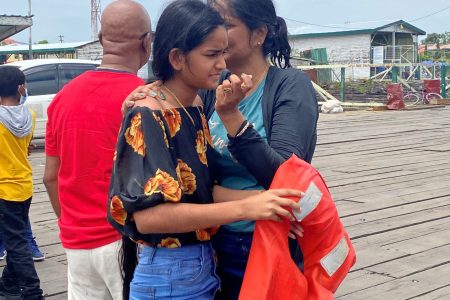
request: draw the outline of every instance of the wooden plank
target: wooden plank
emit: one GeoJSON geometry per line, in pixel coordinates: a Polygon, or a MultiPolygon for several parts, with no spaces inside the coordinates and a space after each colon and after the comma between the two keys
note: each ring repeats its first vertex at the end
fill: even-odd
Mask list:
{"type": "Polygon", "coordinates": [[[352,241],[357,253],[357,262],[353,269],[355,271],[385,263],[391,262],[403,257],[406,257],[434,247],[438,247],[448,243],[447,239],[443,238],[448,232],[448,227],[450,224],[450,220],[438,220],[413,226],[404,227],[384,234],[376,235],[369,235],[359,239],[353,239],[352,241]],[[416,239],[412,237],[416,234],[420,237],[416,239]],[[440,226],[448,226],[445,230],[440,226]],[[398,246],[403,244],[406,246],[398,246]]]}
{"type": "Polygon", "coordinates": [[[413,255],[403,257],[387,263],[379,264],[375,266],[365,268],[366,270],[380,274],[384,274],[393,278],[403,278],[422,271],[430,269],[434,266],[442,265],[450,262],[447,253],[450,253],[450,243],[432,248],[417,253],[413,255]]]}
{"type": "Polygon", "coordinates": [[[450,105],[450,99],[431,99],[430,102],[431,105],[450,105]]]}
{"type": "Polygon", "coordinates": [[[68,296],[67,297],[67,292],[63,292],[61,293],[55,294],[47,296],[46,299],[51,300],[67,300],[68,296]]]}
{"type": "Polygon", "coordinates": [[[393,206],[387,209],[372,211],[360,214],[349,216],[343,219],[347,228],[352,227],[358,227],[364,224],[368,224],[373,227],[375,222],[388,223],[390,218],[395,222],[399,222],[399,218],[403,217],[412,218],[416,214],[431,215],[432,210],[441,210],[445,211],[444,215],[450,215],[450,194],[446,197],[433,198],[421,201],[419,201],[405,205],[393,206]]]}
{"type": "Polygon", "coordinates": [[[421,270],[408,276],[397,279],[392,279],[383,283],[375,284],[371,287],[362,289],[355,292],[343,293],[336,299],[346,299],[350,300],[363,299],[383,300],[390,299],[414,299],[421,295],[426,295],[437,290],[448,286],[449,284],[448,274],[450,274],[450,260],[448,262],[426,270],[421,270]]]}
{"type": "MultiPolygon", "coordinates": [[[[369,288],[373,286],[388,282],[391,278],[382,274],[378,274],[364,270],[359,271],[350,273],[345,280],[344,284],[339,287],[335,295],[337,299],[347,299],[345,296],[349,294],[355,293],[363,289],[369,288]]],[[[366,297],[361,299],[367,299],[366,297]]]]}
{"type": "Polygon", "coordinates": [[[410,300],[414,299],[421,300],[419,299],[425,300],[442,299],[442,300],[446,299],[450,299],[450,284],[448,284],[441,287],[437,287],[436,289],[430,291],[426,291],[418,295],[411,297],[405,300],[410,300]]]}

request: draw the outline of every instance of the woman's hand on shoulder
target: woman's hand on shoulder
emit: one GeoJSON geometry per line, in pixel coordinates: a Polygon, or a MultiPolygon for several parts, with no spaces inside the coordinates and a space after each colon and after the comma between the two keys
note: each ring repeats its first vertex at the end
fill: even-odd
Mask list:
{"type": "MultiPolygon", "coordinates": [[[[159,92],[159,88],[162,84],[162,82],[160,81],[156,81],[150,84],[139,86],[128,95],[123,102],[121,110],[123,115],[125,115],[129,110],[135,106],[136,102],[136,101],[141,100],[148,98],[155,98],[160,94],[159,92]]],[[[146,105],[141,105],[144,106],[146,105]]]]}

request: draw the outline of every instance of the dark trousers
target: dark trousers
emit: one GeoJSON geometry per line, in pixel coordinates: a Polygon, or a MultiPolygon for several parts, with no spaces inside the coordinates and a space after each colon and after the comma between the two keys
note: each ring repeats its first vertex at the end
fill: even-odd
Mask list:
{"type": "Polygon", "coordinates": [[[217,274],[221,281],[221,289],[216,295],[215,300],[236,300],[238,299],[248,259],[253,236],[253,232],[245,233],[229,231],[222,227],[212,240],[214,249],[217,256],[217,274]]]}
{"type": "Polygon", "coordinates": [[[7,252],[6,263],[2,276],[3,291],[10,294],[22,294],[24,298],[29,300],[42,299],[43,292],[40,288],[40,282],[34,264],[29,246],[26,237],[26,230],[29,220],[28,215],[31,202],[31,198],[21,202],[7,201],[0,198],[0,236],[2,236],[5,248],[7,252]]]}
{"type": "MultiPolygon", "coordinates": [[[[217,256],[217,274],[221,281],[221,290],[216,295],[215,300],[236,300],[238,299],[250,251],[253,238],[253,232],[246,233],[229,231],[222,227],[214,237],[213,235],[212,244],[217,256]]],[[[296,240],[289,239],[289,246],[292,258],[301,270],[303,266],[303,257],[297,242],[296,240]]]]}
{"type": "MultiPolygon", "coordinates": [[[[29,243],[32,241],[33,237],[32,229],[31,228],[31,224],[29,220],[26,228],[25,235],[26,238],[29,243]]],[[[2,249],[3,245],[3,239],[0,232],[0,249],[2,249]]]]}

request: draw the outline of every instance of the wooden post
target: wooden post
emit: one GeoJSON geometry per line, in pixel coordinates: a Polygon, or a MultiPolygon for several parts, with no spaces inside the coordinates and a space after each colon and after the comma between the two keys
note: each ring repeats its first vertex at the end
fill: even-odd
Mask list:
{"type": "Polygon", "coordinates": [[[345,67],[342,67],[341,70],[340,88],[340,99],[343,103],[345,100],[345,67]]]}
{"type": "Polygon", "coordinates": [[[442,64],[441,67],[441,95],[444,99],[447,98],[446,85],[446,80],[447,66],[444,64],[442,64]]]}
{"type": "Polygon", "coordinates": [[[393,83],[397,83],[398,81],[398,67],[394,67],[396,66],[392,67],[392,81],[393,83]]]}

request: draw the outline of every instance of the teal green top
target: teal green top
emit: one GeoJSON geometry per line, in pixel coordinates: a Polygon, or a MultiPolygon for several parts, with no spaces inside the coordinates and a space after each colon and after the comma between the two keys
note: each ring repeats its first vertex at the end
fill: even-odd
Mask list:
{"type": "MultiPolygon", "coordinates": [[[[232,156],[227,147],[229,141],[227,137],[227,132],[217,113],[214,112],[209,121],[210,131],[214,147],[214,156],[217,166],[217,177],[221,186],[232,189],[241,190],[261,190],[263,188],[244,166],[239,164],[232,156]]],[[[265,78],[253,93],[241,101],[239,105],[239,109],[245,117],[254,127],[254,128],[263,139],[266,139],[266,132],[263,124],[262,101],[262,97],[265,85],[265,78]]],[[[240,221],[223,226],[228,230],[240,232],[252,232],[254,229],[254,222],[250,221],[240,221]]]]}

